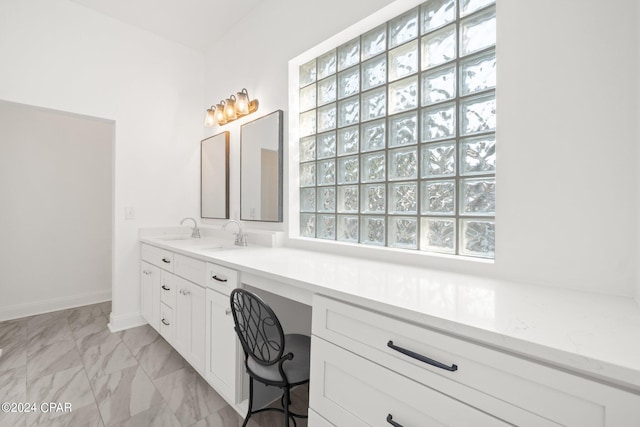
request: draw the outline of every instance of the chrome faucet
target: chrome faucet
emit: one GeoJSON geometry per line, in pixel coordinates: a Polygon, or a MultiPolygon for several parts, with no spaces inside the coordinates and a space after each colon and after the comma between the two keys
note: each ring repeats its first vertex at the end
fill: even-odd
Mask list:
{"type": "Polygon", "coordinates": [[[235,237],[235,241],[234,244],[238,246],[247,246],[246,233],[245,235],[243,231],[241,225],[238,221],[234,220],[230,220],[222,226],[222,230],[226,230],[224,229],[231,223],[233,223],[237,225],[238,229],[238,233],[234,233],[235,237]]]}
{"type": "Polygon", "coordinates": [[[184,222],[188,220],[194,221],[193,222],[194,225],[191,236],[193,238],[200,238],[200,231],[197,225],[196,219],[188,217],[190,218],[184,218],[180,223],[180,225],[183,225],[184,222]]]}

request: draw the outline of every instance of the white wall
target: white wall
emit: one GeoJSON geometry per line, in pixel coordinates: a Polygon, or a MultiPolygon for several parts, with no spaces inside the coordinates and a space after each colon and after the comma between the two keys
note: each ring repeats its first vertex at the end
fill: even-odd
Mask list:
{"type": "Polygon", "coordinates": [[[177,224],[185,216],[199,216],[199,142],[202,136],[202,118],[203,58],[200,54],[99,14],[67,0],[2,0],[0,7],[0,99],[115,120],[116,126],[115,155],[115,215],[113,251],[113,304],[112,323],[116,328],[139,321],[139,261],[138,226],[177,224]],[[135,207],[137,220],[124,221],[124,206],[135,207]]]}
{"type": "MultiPolygon", "coordinates": [[[[638,250],[638,178],[636,172],[638,97],[638,11],[634,0],[614,0],[605,7],[596,2],[542,0],[537,2],[500,1],[498,5],[498,124],[497,251],[495,263],[469,262],[442,257],[395,255],[399,263],[410,259],[425,266],[517,281],[632,296],[636,286],[638,250]]],[[[207,59],[206,104],[211,104],[244,86],[261,101],[259,116],[278,108],[287,110],[287,61],[390,2],[294,2],[283,0],[268,0],[237,25],[240,31],[224,36],[212,47],[207,59]]],[[[236,124],[224,126],[231,131],[231,213],[237,212],[239,130],[236,124]]],[[[356,254],[364,251],[332,245],[331,250],[337,253],[356,254]]],[[[373,256],[392,260],[392,255],[371,250],[373,256]]]]}
{"type": "Polygon", "coordinates": [[[0,183],[0,198],[3,207],[0,211],[0,223],[3,227],[0,257],[2,268],[2,297],[0,301],[0,320],[21,317],[38,312],[46,312],[65,306],[73,306],[111,299],[112,183],[112,158],[115,127],[113,122],[94,118],[29,107],[24,105],[0,101],[0,183]]]}

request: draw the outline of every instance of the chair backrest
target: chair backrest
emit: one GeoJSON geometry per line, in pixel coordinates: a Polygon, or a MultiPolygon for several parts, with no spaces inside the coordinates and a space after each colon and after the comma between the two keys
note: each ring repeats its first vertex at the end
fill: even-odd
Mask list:
{"type": "Polygon", "coordinates": [[[230,303],[235,325],[235,329],[246,355],[251,357],[257,362],[263,365],[271,365],[279,362],[283,355],[284,349],[284,333],[278,318],[270,307],[259,297],[253,293],[246,290],[237,288],[232,291],[230,297],[230,303]]]}

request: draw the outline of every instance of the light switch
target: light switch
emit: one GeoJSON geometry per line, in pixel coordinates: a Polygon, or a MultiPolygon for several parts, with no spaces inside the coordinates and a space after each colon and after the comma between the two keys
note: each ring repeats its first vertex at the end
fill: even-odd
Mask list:
{"type": "Polygon", "coordinates": [[[125,207],[125,220],[131,220],[135,219],[135,211],[134,207],[125,207]]]}

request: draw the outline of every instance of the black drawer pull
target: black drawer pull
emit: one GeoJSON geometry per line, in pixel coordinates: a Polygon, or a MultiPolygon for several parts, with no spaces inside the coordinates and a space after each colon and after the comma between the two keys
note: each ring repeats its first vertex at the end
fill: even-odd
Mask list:
{"type": "Polygon", "coordinates": [[[393,418],[391,414],[388,414],[386,421],[390,424],[395,427],[403,427],[402,425],[394,421],[393,422],[393,418]]]}
{"type": "Polygon", "coordinates": [[[170,291],[170,288],[168,288],[164,285],[162,285],[162,289],[166,291],[170,291]]]}
{"type": "Polygon", "coordinates": [[[229,280],[227,279],[222,279],[218,277],[216,276],[218,275],[213,275],[212,278],[213,279],[220,282],[226,282],[229,280]]]}
{"type": "Polygon", "coordinates": [[[162,320],[161,318],[161,322],[165,325],[168,326],[171,324],[169,323],[163,318],[162,320]]]}
{"type": "Polygon", "coordinates": [[[165,258],[164,258],[161,260],[165,263],[169,264],[171,261],[169,259],[165,258]]]}
{"type": "Polygon", "coordinates": [[[410,357],[428,364],[452,372],[458,369],[457,365],[453,364],[450,366],[444,364],[404,348],[393,345],[393,341],[389,340],[387,346],[393,349],[410,357]]]}

